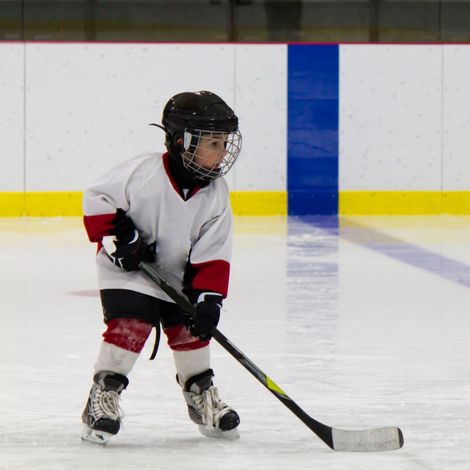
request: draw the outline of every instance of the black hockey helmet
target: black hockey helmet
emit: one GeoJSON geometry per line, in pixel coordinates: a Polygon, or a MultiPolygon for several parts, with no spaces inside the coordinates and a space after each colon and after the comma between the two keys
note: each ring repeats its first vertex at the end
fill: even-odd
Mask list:
{"type": "Polygon", "coordinates": [[[241,136],[238,129],[238,118],[232,109],[217,95],[209,91],[182,92],[170,98],[163,111],[162,124],[166,135],[165,144],[170,153],[181,155],[184,167],[190,171],[198,178],[205,181],[212,180],[227,173],[237,158],[241,148],[241,136]],[[198,147],[201,138],[224,139],[225,155],[216,166],[209,168],[202,163],[197,161],[198,147]]]}
{"type": "Polygon", "coordinates": [[[171,136],[186,129],[190,130],[201,129],[212,131],[233,132],[238,129],[238,119],[233,110],[217,95],[208,91],[200,91],[198,92],[186,92],[180,93],[172,97],[167,103],[163,111],[162,123],[167,133],[171,136]]]}

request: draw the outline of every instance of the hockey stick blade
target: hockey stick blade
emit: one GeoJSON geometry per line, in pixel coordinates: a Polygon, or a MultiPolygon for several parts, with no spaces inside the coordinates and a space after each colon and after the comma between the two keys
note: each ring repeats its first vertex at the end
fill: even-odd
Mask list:
{"type": "MultiPolygon", "coordinates": [[[[214,326],[211,333],[213,338],[259,381],[265,387],[275,396],[330,448],[337,451],[362,452],[370,452],[394,450],[401,448],[404,442],[403,435],[400,429],[396,427],[386,427],[367,430],[342,430],[333,428],[318,421],[310,416],[298,405],[271,379],[260,369],[226,337],[214,326]]],[[[140,267],[172,300],[191,316],[195,315],[195,307],[179,292],[166,281],[164,277],[149,264],[142,262],[140,267]]]]}
{"type": "Polygon", "coordinates": [[[395,450],[401,448],[404,442],[403,435],[400,429],[396,427],[384,427],[367,430],[342,430],[332,428],[333,449],[338,451],[361,452],[371,452],[395,450]]]}

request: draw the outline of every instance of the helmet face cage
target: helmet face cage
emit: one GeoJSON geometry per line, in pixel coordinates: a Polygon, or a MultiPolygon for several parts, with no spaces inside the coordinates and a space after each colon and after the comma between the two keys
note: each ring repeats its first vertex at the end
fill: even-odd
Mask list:
{"type": "Polygon", "coordinates": [[[234,131],[215,131],[195,129],[185,129],[184,134],[184,150],[181,155],[184,167],[190,171],[199,179],[203,181],[211,181],[226,174],[236,161],[241,150],[241,135],[238,129],[234,131]]]}

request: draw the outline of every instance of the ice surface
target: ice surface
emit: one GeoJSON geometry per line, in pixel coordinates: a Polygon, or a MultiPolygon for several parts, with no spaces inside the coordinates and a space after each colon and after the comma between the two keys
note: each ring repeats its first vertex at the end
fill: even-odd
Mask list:
{"type": "Polygon", "coordinates": [[[241,438],[236,441],[211,440],[200,435],[187,417],[181,392],[175,381],[171,354],[163,339],[156,361],[147,361],[153,343],[150,339],[132,374],[121,403],[126,413],[123,431],[104,449],[80,443],[81,415],[103,329],[99,299],[97,295],[93,245],[87,241],[79,219],[0,219],[0,332],[0,468],[37,470],[74,469],[293,469],[352,470],[470,469],[470,217],[384,218],[270,218],[237,218],[236,222],[231,287],[219,329],[313,417],[329,425],[348,429],[395,425],[402,428],[406,441],[403,450],[384,453],[337,453],[328,448],[217,344],[212,345],[216,384],[223,399],[236,408],[241,417],[241,438]]]}

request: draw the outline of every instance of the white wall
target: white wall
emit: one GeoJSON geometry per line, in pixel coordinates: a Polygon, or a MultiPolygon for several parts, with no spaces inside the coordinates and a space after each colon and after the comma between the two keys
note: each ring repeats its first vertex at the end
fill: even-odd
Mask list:
{"type": "Polygon", "coordinates": [[[287,132],[287,56],[286,45],[236,45],[235,50],[235,107],[239,116],[241,129],[243,136],[243,149],[240,159],[234,167],[233,173],[234,179],[234,187],[238,190],[286,190],[287,132]]]}
{"type": "Polygon", "coordinates": [[[443,188],[449,190],[470,190],[470,45],[460,46],[449,46],[443,46],[443,68],[445,72],[443,76],[443,164],[442,168],[443,176],[443,188]]]}
{"type": "MultiPolygon", "coordinates": [[[[163,106],[171,95],[186,90],[208,89],[220,94],[238,112],[243,138],[243,150],[238,163],[227,176],[231,190],[286,190],[287,130],[287,45],[211,44],[93,44],[0,43],[0,191],[82,190],[99,174],[114,165],[141,152],[163,149],[163,132],[146,124],[160,121],[163,106]]],[[[468,140],[470,133],[470,82],[468,75],[470,60],[470,45],[342,45],[340,49],[340,190],[470,190],[470,156],[468,140]]]]}
{"type": "Polygon", "coordinates": [[[1,92],[6,104],[1,111],[2,122],[10,122],[3,129],[8,145],[3,151],[9,160],[2,159],[2,173],[3,190],[23,190],[23,150],[26,163],[25,189],[29,191],[82,190],[98,175],[120,162],[142,152],[164,150],[162,131],[147,124],[160,121],[164,105],[171,96],[182,91],[210,90],[224,98],[238,112],[243,138],[243,150],[239,162],[227,178],[231,188],[238,190],[284,190],[286,186],[286,46],[200,45],[126,44],[57,44],[27,43],[26,48],[26,141],[23,149],[23,45],[0,45],[0,64],[4,64],[5,73],[0,74],[7,86],[1,92]]]}
{"type": "Polygon", "coordinates": [[[24,107],[23,93],[24,81],[24,46],[20,44],[5,44],[0,47],[0,191],[23,191],[24,152],[23,131],[24,107]]]}
{"type": "Polygon", "coordinates": [[[170,96],[187,89],[209,89],[221,94],[229,103],[233,103],[233,50],[231,46],[210,45],[203,48],[196,46],[167,46],[108,44],[85,45],[81,44],[28,44],[26,52],[28,83],[27,102],[27,189],[32,190],[52,190],[81,189],[94,177],[119,162],[145,151],[163,149],[163,132],[147,123],[160,122],[162,109],[170,96]],[[210,69],[207,64],[214,64],[210,69]]]}
{"type": "Polygon", "coordinates": [[[441,46],[365,46],[341,46],[340,58],[340,190],[429,190],[441,188],[442,91],[441,60],[441,46]]]}
{"type": "Polygon", "coordinates": [[[468,77],[470,65],[470,45],[447,46],[411,45],[344,45],[340,50],[340,190],[470,190],[470,153],[467,141],[470,130],[470,81],[468,77]]]}

